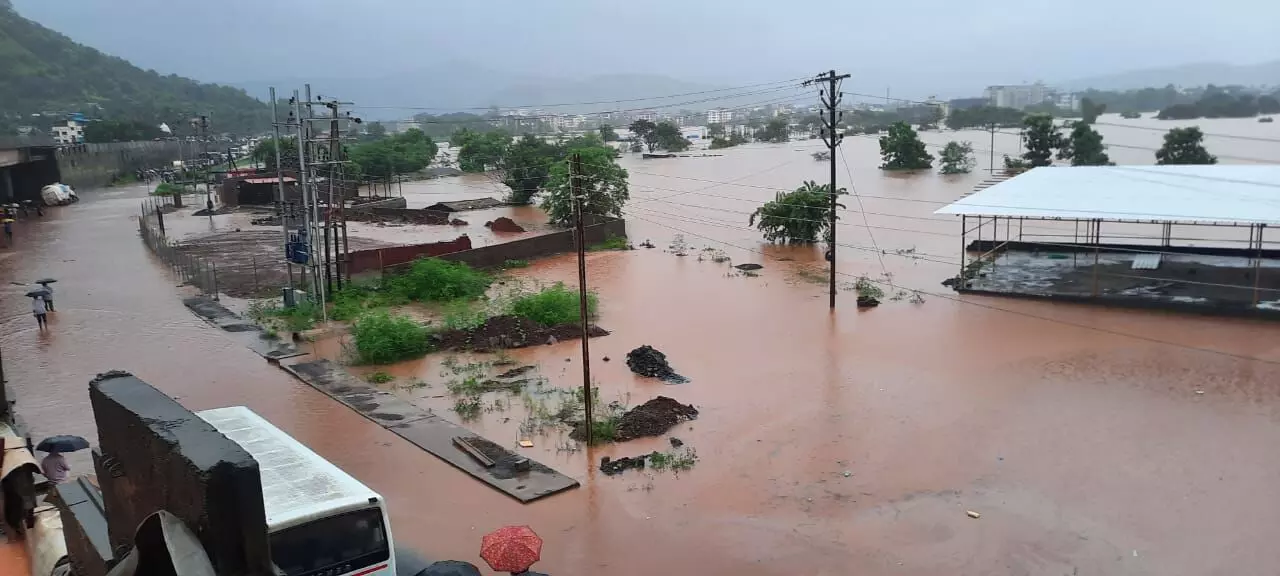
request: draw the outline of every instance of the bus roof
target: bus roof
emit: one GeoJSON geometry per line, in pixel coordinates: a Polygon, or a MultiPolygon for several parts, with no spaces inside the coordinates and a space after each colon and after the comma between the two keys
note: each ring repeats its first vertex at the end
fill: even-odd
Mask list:
{"type": "Polygon", "coordinates": [[[238,406],[201,411],[196,413],[220,432],[244,448],[259,464],[268,530],[272,531],[368,505],[372,497],[381,501],[379,495],[272,424],[246,407],[238,406]]]}

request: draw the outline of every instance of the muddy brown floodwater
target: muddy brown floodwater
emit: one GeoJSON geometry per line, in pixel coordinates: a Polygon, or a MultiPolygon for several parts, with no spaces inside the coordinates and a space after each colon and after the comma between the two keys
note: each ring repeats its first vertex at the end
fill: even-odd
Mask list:
{"type": "MultiPolygon", "coordinates": [[[[808,157],[817,142],[738,148],[721,157],[648,161],[626,158],[634,188],[628,223],[635,242],[651,237],[659,249],[590,254],[589,283],[600,293],[601,325],[614,333],[592,341],[593,369],[606,400],[627,397],[633,406],[660,394],[697,406],[701,417],[671,431],[701,456],[694,469],[676,475],[627,472],[609,479],[586,464],[663,448],[666,438],[643,439],[584,452],[557,451],[554,439],[540,439],[528,453],[582,481],[583,487],[526,506],[504,497],[287,376],[192,316],[179,302],[176,282],[135,237],[140,188],[87,191],[77,206],[52,210],[42,223],[19,222],[15,249],[0,253],[5,368],[35,435],[94,433],[85,385],[96,372],[128,369],[194,409],[247,404],[383,494],[391,502],[396,539],[434,558],[477,559],[480,535],[504,524],[531,524],[546,540],[541,568],[557,574],[1268,574],[1280,561],[1272,536],[1280,531],[1280,331],[1269,323],[960,296],[937,285],[958,268],[958,224],[931,211],[961,195],[983,176],[889,176],[878,173],[874,139],[847,139],[849,170],[868,216],[846,213],[839,242],[890,251],[841,249],[842,282],[892,271],[895,286],[928,292],[922,305],[889,300],[873,311],[857,312],[846,290],[834,315],[827,310],[820,255],[814,249],[767,247],[744,224],[754,206],[804,179],[824,180],[825,167],[808,157]],[[624,355],[644,343],[660,348],[689,383],[674,386],[630,374],[624,355]],[[19,285],[41,276],[57,277],[57,310],[48,333],[38,334],[19,285]],[[759,277],[741,277],[697,255],[705,247],[725,250],[735,263],[761,262],[759,277]],[[680,258],[662,249],[682,233],[691,255],[680,258]]],[[[578,384],[577,341],[513,351],[560,387],[578,384]]],[[[452,418],[435,357],[389,368],[399,379],[417,375],[428,383],[414,398],[452,418]]],[[[1210,138],[1209,149],[1222,156],[1280,159],[1280,148],[1271,143],[1210,138]]],[[[404,194],[439,200],[476,194],[463,179],[408,185],[404,194]]],[[[517,272],[539,280],[574,279],[574,259],[558,256],[517,272]]],[[[1101,126],[1109,143],[1155,148],[1160,131],[1101,126]]],[[[512,443],[517,425],[494,413],[467,426],[504,445],[512,443]]],[[[1273,124],[1206,120],[1205,132],[1275,137],[1273,124]]],[[[1150,163],[1150,150],[1112,148],[1116,162],[1150,163]]],[[[1017,153],[1015,136],[999,135],[997,151],[1017,153]]],[[[965,133],[982,150],[989,144],[987,133],[965,133]]],[[[939,144],[958,135],[929,133],[925,140],[939,144]]],[[[90,467],[86,453],[71,462],[81,472],[90,467]]],[[[1141,119],[1133,124],[1167,129],[1170,125],[1141,119]]]]}

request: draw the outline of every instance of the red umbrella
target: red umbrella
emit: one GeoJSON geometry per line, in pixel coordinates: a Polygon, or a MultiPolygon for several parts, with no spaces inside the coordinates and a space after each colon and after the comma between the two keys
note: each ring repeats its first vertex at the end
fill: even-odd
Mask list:
{"type": "Polygon", "coordinates": [[[521,572],[527,570],[540,559],[542,540],[529,526],[507,526],[483,536],[480,555],[493,570],[500,572],[521,572]]]}

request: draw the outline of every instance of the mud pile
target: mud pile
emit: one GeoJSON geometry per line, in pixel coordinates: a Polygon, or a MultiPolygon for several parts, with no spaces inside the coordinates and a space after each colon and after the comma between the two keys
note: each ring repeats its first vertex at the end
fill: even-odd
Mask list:
{"type": "Polygon", "coordinates": [[[667,362],[665,354],[648,345],[644,345],[633,350],[627,354],[627,365],[634,373],[649,377],[659,378],[672,383],[682,383],[688,380],[676,373],[667,362]]]}
{"type": "MultiPolygon", "coordinates": [[[[459,351],[483,351],[518,348],[546,344],[554,339],[555,341],[581,337],[581,329],[576,323],[550,327],[546,327],[527,319],[511,315],[501,315],[488,318],[479,326],[466,330],[446,330],[435,334],[431,337],[437,348],[444,350],[459,351]]],[[[609,335],[608,331],[593,325],[589,329],[590,337],[609,335]]]]}
{"type": "Polygon", "coordinates": [[[615,441],[631,440],[636,438],[661,435],[677,424],[696,418],[699,411],[691,405],[684,405],[669,397],[659,396],[628,411],[621,416],[615,430],[615,441]]]}
{"type": "Polygon", "coordinates": [[[513,232],[511,233],[525,232],[526,230],[509,218],[505,217],[500,217],[492,221],[485,223],[485,226],[496,232],[513,232]]]}

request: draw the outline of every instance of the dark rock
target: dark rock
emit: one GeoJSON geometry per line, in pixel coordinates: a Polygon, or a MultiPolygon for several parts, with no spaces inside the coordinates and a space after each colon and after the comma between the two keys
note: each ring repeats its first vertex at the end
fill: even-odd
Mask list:
{"type": "Polygon", "coordinates": [[[762,269],[764,267],[762,265],[754,263],[746,263],[740,264],[734,266],[735,269],[746,271],[753,271],[762,269]]]}
{"type": "Polygon", "coordinates": [[[881,302],[877,299],[869,296],[859,296],[856,301],[857,308],[869,308],[878,306],[881,302]]]}
{"type": "Polygon", "coordinates": [[[638,456],[634,457],[624,457],[613,460],[608,457],[604,457],[601,462],[600,470],[607,475],[611,476],[619,474],[629,469],[644,469],[646,464],[646,456],[638,456]]]}
{"type": "Polygon", "coordinates": [[[678,438],[672,436],[669,440],[670,445],[674,448],[678,448],[684,445],[684,442],[678,438]]]}

